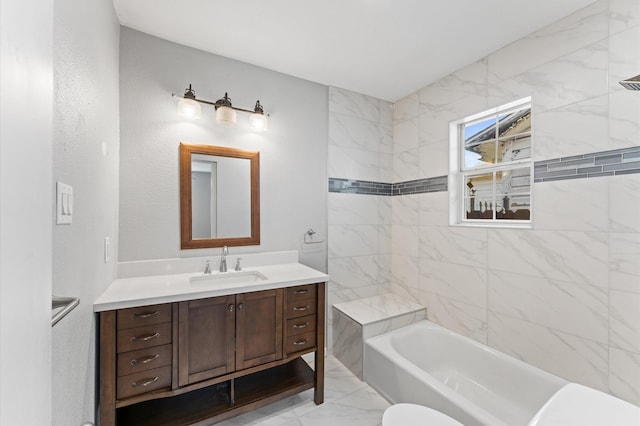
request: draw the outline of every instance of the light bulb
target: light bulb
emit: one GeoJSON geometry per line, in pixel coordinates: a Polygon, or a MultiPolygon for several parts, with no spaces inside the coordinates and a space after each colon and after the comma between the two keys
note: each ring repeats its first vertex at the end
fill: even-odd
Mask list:
{"type": "Polygon", "coordinates": [[[183,98],[178,101],[178,113],[183,116],[187,118],[194,119],[199,119],[201,116],[201,108],[200,103],[192,99],[188,98],[183,98]]]}
{"type": "Polygon", "coordinates": [[[250,126],[253,130],[260,131],[264,131],[268,130],[268,122],[267,118],[264,114],[258,113],[252,113],[249,117],[249,122],[250,126]]]}

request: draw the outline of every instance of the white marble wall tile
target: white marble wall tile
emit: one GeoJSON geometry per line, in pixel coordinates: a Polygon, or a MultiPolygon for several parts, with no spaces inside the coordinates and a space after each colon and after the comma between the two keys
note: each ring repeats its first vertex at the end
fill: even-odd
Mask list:
{"type": "Polygon", "coordinates": [[[608,122],[609,116],[609,99],[608,94],[537,114],[533,118],[533,160],[537,161],[570,156],[593,152],[609,150],[608,134],[609,130],[608,122]]]}
{"type": "Polygon", "coordinates": [[[378,196],[378,224],[384,225],[391,224],[392,218],[392,201],[393,197],[389,196],[378,196]]]}
{"type": "Polygon", "coordinates": [[[417,258],[413,257],[403,256],[394,254],[391,257],[392,270],[391,268],[391,278],[393,293],[410,300],[417,300],[418,296],[419,280],[419,263],[417,258]]]}
{"type": "Polygon", "coordinates": [[[485,344],[487,343],[487,310],[479,307],[443,297],[427,292],[420,292],[420,303],[426,306],[428,319],[444,327],[485,344]]]}
{"type": "Polygon", "coordinates": [[[392,224],[401,225],[419,225],[419,199],[417,195],[401,195],[391,197],[392,205],[392,224]]]}
{"type": "Polygon", "coordinates": [[[609,282],[610,289],[636,293],[640,294],[640,233],[609,233],[609,240],[610,248],[609,265],[610,269],[609,282]]]}
{"type": "Polygon", "coordinates": [[[422,226],[448,226],[449,214],[449,200],[448,202],[449,193],[445,191],[440,192],[418,194],[420,206],[419,223],[422,226]]]}
{"type": "Polygon", "coordinates": [[[329,258],[372,255],[377,254],[378,226],[374,225],[328,225],[329,250],[329,258]]]}
{"type": "Polygon", "coordinates": [[[424,226],[420,228],[420,254],[422,258],[470,266],[483,267],[487,266],[488,244],[487,229],[479,228],[451,227],[442,227],[424,226]]]}
{"type": "Polygon", "coordinates": [[[382,100],[378,100],[379,102],[379,123],[388,127],[391,128],[393,123],[394,103],[382,100]]]}
{"type": "Polygon", "coordinates": [[[419,113],[419,98],[418,93],[414,93],[407,96],[395,102],[393,112],[393,118],[394,122],[398,121],[411,120],[417,117],[419,113]]]}
{"type": "Polygon", "coordinates": [[[594,340],[604,344],[608,344],[608,293],[606,289],[592,286],[588,286],[499,271],[489,271],[489,310],[581,337],[594,340]]]}
{"type": "Polygon", "coordinates": [[[389,183],[393,182],[393,178],[394,176],[393,172],[394,162],[394,154],[389,154],[379,153],[379,176],[378,181],[380,182],[389,183]]]}
{"type": "MultiPolygon", "coordinates": [[[[380,253],[378,256],[378,284],[380,288],[385,287],[390,287],[391,283],[391,253],[389,250],[388,252],[380,253]]],[[[383,294],[389,291],[389,290],[378,293],[383,294]]]]}
{"type": "Polygon", "coordinates": [[[533,195],[534,199],[533,212],[535,230],[594,231],[607,231],[609,219],[608,189],[609,185],[606,179],[578,179],[548,182],[533,185],[533,195]]]}
{"type": "Polygon", "coordinates": [[[620,349],[640,354],[640,316],[640,294],[617,291],[612,290],[609,295],[610,325],[610,345],[620,349]]]}
{"type": "Polygon", "coordinates": [[[607,345],[541,326],[536,324],[495,313],[489,311],[489,332],[488,337],[489,345],[499,350],[533,365],[571,381],[589,386],[604,391],[608,391],[608,350],[607,345]]]}
{"type": "Polygon", "coordinates": [[[393,294],[381,294],[383,295],[373,296],[362,301],[374,309],[382,312],[389,318],[424,309],[422,306],[412,301],[401,298],[393,294]]]}
{"type": "Polygon", "coordinates": [[[394,121],[393,130],[393,150],[396,155],[405,151],[417,148],[419,144],[419,122],[418,117],[407,120],[394,121]]]}
{"type": "Polygon", "coordinates": [[[393,160],[393,177],[392,182],[400,182],[414,180],[421,178],[419,171],[419,161],[418,148],[415,148],[395,154],[393,160]]]}
{"type": "Polygon", "coordinates": [[[333,307],[332,311],[333,315],[333,323],[332,325],[333,333],[332,337],[333,341],[332,350],[334,356],[353,373],[362,380],[363,374],[363,351],[362,328],[359,324],[333,307]]]}
{"type": "Polygon", "coordinates": [[[385,224],[382,225],[378,225],[378,254],[390,254],[392,251],[392,231],[391,226],[385,224]]]}
{"type": "Polygon", "coordinates": [[[526,37],[515,42],[488,56],[489,72],[496,76],[500,80],[508,79],[568,54],[574,51],[603,39],[608,36],[608,0],[599,0],[593,4],[526,37]]]}
{"type": "MultiPolygon", "coordinates": [[[[639,144],[640,127],[640,98],[637,91],[622,90],[614,92],[610,94],[609,99],[610,108],[609,109],[609,149],[615,149],[636,146],[639,144]]],[[[634,76],[631,75],[626,78],[634,76]]]]}
{"type": "MultiPolygon", "coordinates": [[[[419,145],[428,145],[443,140],[448,140],[449,134],[449,122],[465,117],[452,110],[451,105],[438,106],[422,104],[419,119],[419,145]]],[[[480,109],[478,112],[484,109],[480,109]]]]}
{"type": "Polygon", "coordinates": [[[389,154],[393,154],[393,124],[384,124],[380,123],[379,126],[378,131],[380,143],[377,150],[381,153],[389,154]]]}
{"type": "Polygon", "coordinates": [[[394,255],[410,256],[416,258],[420,256],[419,245],[419,231],[420,227],[416,225],[392,225],[391,228],[392,237],[391,242],[391,250],[394,255]]]}
{"type": "Polygon", "coordinates": [[[603,232],[541,231],[497,229],[489,234],[488,250],[489,254],[488,265],[490,269],[519,273],[556,280],[572,282],[579,284],[587,284],[606,288],[608,281],[608,235],[603,232]]]}
{"type": "Polygon", "coordinates": [[[355,179],[371,181],[379,181],[379,156],[377,152],[356,149],[344,148],[331,145],[328,148],[328,174],[330,177],[355,179]]]}
{"type": "Polygon", "coordinates": [[[609,30],[611,35],[615,34],[621,31],[640,25],[640,3],[636,0],[609,0],[609,10],[610,14],[609,19],[609,30]]]}
{"type": "Polygon", "coordinates": [[[486,57],[454,72],[419,91],[420,102],[421,106],[442,106],[454,103],[462,99],[466,99],[480,95],[486,96],[487,72],[488,62],[486,57]]]}
{"type": "Polygon", "coordinates": [[[612,232],[640,232],[640,175],[626,175],[607,178],[609,186],[609,230],[612,232]]]}
{"type": "Polygon", "coordinates": [[[619,350],[615,348],[610,348],[609,357],[609,386],[612,394],[633,404],[640,406],[640,355],[629,352],[619,350]]]}
{"type": "Polygon", "coordinates": [[[328,193],[328,222],[333,225],[355,224],[379,224],[379,199],[382,197],[342,193],[328,193]]]}
{"type": "Polygon", "coordinates": [[[380,118],[380,101],[375,98],[347,90],[334,87],[329,87],[329,112],[332,113],[344,114],[364,119],[371,121],[378,122],[380,118]]]}
{"type": "Polygon", "coordinates": [[[380,150],[380,145],[382,140],[379,123],[341,114],[330,114],[329,119],[329,144],[339,146],[344,148],[359,149],[377,152],[380,150]]]}
{"type": "Polygon", "coordinates": [[[639,26],[627,29],[610,37],[609,40],[609,69],[610,91],[616,91],[626,90],[618,82],[629,78],[638,75],[640,64],[640,24],[639,26]]]}
{"type": "Polygon", "coordinates": [[[430,144],[421,146],[419,149],[419,165],[420,175],[424,177],[432,177],[445,176],[449,174],[449,153],[450,149],[448,140],[443,140],[430,144]]]}
{"type": "Polygon", "coordinates": [[[378,255],[369,255],[367,256],[339,257],[333,258],[329,258],[328,263],[328,269],[333,285],[346,288],[362,287],[378,284],[378,255]]]}
{"type": "MultiPolygon", "coordinates": [[[[343,303],[374,296],[381,293],[378,285],[371,285],[363,287],[348,288],[336,286],[332,281],[330,281],[329,288],[330,290],[328,294],[328,305],[333,305],[339,303],[343,303]]],[[[331,316],[331,312],[329,311],[329,316],[331,316]]]]}
{"type": "Polygon", "coordinates": [[[489,80],[489,104],[497,105],[527,96],[532,96],[532,102],[536,111],[540,112],[558,108],[567,105],[607,94],[608,90],[608,43],[604,41],[588,46],[570,54],[506,80],[501,80],[493,75],[490,67],[489,80]]]}
{"type": "Polygon", "coordinates": [[[475,267],[432,260],[424,258],[420,260],[420,290],[461,302],[483,308],[487,308],[487,270],[483,267],[475,267]]]}

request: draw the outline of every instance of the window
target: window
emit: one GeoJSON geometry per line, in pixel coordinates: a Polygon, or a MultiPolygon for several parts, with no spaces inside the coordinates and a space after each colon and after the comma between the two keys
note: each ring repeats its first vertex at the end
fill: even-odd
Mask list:
{"type": "Polygon", "coordinates": [[[531,108],[530,97],[452,123],[450,128],[451,136],[451,159],[450,188],[452,205],[451,220],[452,224],[530,226],[531,220],[532,157],[531,152],[531,108]]]}

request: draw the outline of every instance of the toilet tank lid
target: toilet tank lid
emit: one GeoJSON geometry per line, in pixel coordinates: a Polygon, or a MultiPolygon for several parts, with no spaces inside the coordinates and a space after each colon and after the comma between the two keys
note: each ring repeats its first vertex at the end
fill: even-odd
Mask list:
{"type": "Polygon", "coordinates": [[[640,426],[640,408],[634,405],[615,397],[585,386],[573,383],[569,383],[563,387],[551,397],[528,424],[528,426],[564,426],[569,425],[592,426],[610,425],[625,426],[640,426]]]}

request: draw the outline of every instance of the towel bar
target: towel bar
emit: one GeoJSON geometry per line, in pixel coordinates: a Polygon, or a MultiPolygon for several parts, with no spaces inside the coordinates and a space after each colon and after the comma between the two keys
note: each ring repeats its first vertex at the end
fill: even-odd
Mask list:
{"type": "Polygon", "coordinates": [[[69,297],[62,297],[52,296],[52,311],[51,326],[53,327],[79,304],[80,300],[79,298],[69,297]],[[61,309],[56,312],[52,312],[57,309],[61,309]]]}

